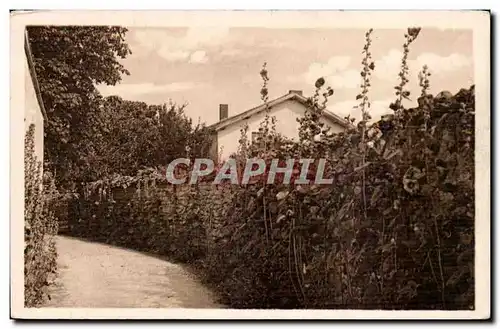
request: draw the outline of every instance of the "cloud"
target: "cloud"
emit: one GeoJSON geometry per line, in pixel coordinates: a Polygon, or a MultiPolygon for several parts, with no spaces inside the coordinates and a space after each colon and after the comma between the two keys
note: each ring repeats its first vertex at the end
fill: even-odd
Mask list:
{"type": "Polygon", "coordinates": [[[191,63],[205,63],[209,60],[208,59],[206,52],[201,50],[199,50],[192,53],[191,53],[189,61],[191,63]]]}
{"type": "Polygon", "coordinates": [[[360,85],[361,79],[359,72],[353,69],[348,69],[351,61],[351,58],[347,56],[333,56],[325,63],[314,63],[310,65],[308,71],[303,75],[308,84],[313,85],[319,77],[323,77],[326,81],[326,85],[339,89],[346,89],[355,88],[360,85]]]}
{"type": "Polygon", "coordinates": [[[183,33],[178,33],[178,31],[166,30],[143,30],[135,31],[133,35],[140,48],[138,52],[155,52],[164,59],[171,62],[188,61],[194,63],[207,63],[209,59],[205,50],[199,49],[210,49],[223,43],[228,40],[229,29],[225,27],[197,27],[195,28],[189,28],[183,33]]]}
{"type": "Polygon", "coordinates": [[[252,61],[259,57],[259,62],[261,62],[260,58],[261,58],[262,54],[259,50],[254,47],[246,47],[237,45],[236,47],[230,46],[223,49],[221,48],[218,53],[214,53],[213,57],[213,61],[224,62],[224,63],[235,62],[241,63],[243,61],[252,61]]]}
{"type": "MultiPolygon", "coordinates": [[[[334,113],[342,117],[350,116],[356,118],[357,123],[361,118],[361,111],[359,108],[355,108],[359,105],[359,101],[353,100],[349,100],[330,104],[327,108],[329,111],[334,113]]],[[[373,118],[369,121],[373,122],[379,120],[382,115],[392,113],[394,112],[388,107],[394,100],[394,98],[389,98],[387,99],[383,99],[372,101],[368,110],[371,117],[373,118]]]]}
{"type": "Polygon", "coordinates": [[[239,49],[232,48],[228,49],[223,49],[220,53],[221,56],[228,57],[233,57],[238,56],[243,54],[243,50],[239,49]]]}
{"type": "Polygon", "coordinates": [[[336,56],[330,58],[327,63],[312,63],[309,67],[308,71],[305,73],[305,77],[308,83],[313,83],[319,78],[333,75],[343,70],[347,69],[350,63],[350,57],[344,56],[336,56]]]}
{"type": "Polygon", "coordinates": [[[457,70],[472,65],[472,58],[457,53],[453,53],[447,56],[441,56],[431,53],[424,53],[417,57],[416,63],[420,69],[423,65],[427,65],[431,73],[438,74],[445,73],[457,70]]]}
{"type": "Polygon", "coordinates": [[[350,69],[331,76],[326,76],[326,81],[332,88],[337,89],[350,89],[359,87],[361,83],[361,79],[360,72],[354,69],[350,69]]]}
{"type": "Polygon", "coordinates": [[[167,49],[162,48],[158,50],[158,54],[162,57],[168,61],[173,62],[185,61],[186,59],[190,57],[190,53],[187,51],[170,51],[167,49]]]}
{"type": "Polygon", "coordinates": [[[373,74],[377,78],[390,81],[396,84],[398,80],[398,74],[401,69],[401,62],[403,54],[399,49],[392,49],[380,59],[375,61],[375,68],[373,74]]]}
{"type": "Polygon", "coordinates": [[[351,113],[351,117],[356,110],[353,108],[359,104],[360,103],[354,100],[346,100],[348,101],[343,101],[334,103],[330,103],[327,107],[327,110],[341,117],[345,117],[351,113]]]}
{"type": "Polygon", "coordinates": [[[229,28],[225,27],[197,27],[195,28],[189,28],[182,42],[186,47],[190,47],[194,48],[200,45],[208,46],[213,45],[218,45],[222,43],[227,40],[229,32],[229,28]]]}
{"type": "MultiPolygon", "coordinates": [[[[448,73],[459,70],[472,64],[471,58],[457,53],[453,53],[447,56],[442,56],[432,53],[423,53],[414,60],[408,60],[409,74],[410,79],[418,77],[418,72],[421,71],[423,66],[427,65],[431,73],[435,75],[439,75],[448,73]]],[[[398,74],[401,69],[401,63],[403,54],[402,51],[396,49],[392,49],[379,60],[375,61],[375,67],[374,76],[384,80],[392,81],[396,82],[398,79],[398,74]]]]}
{"type": "Polygon", "coordinates": [[[120,96],[126,99],[132,97],[140,95],[150,94],[165,93],[169,93],[183,91],[197,88],[201,87],[199,83],[187,82],[175,82],[173,83],[157,85],[152,83],[123,84],[119,84],[114,86],[102,85],[96,85],[97,88],[103,96],[108,96],[115,95],[120,96]]]}

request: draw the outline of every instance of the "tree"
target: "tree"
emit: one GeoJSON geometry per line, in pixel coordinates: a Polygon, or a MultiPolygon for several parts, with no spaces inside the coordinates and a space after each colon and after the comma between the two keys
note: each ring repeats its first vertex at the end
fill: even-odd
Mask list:
{"type": "Polygon", "coordinates": [[[123,175],[135,175],[138,170],[153,167],[165,166],[175,158],[186,157],[188,148],[192,156],[208,156],[210,142],[208,129],[201,124],[193,125],[192,121],[184,112],[184,105],[179,106],[174,103],[159,105],[148,105],[143,102],[124,100],[116,96],[103,98],[98,115],[101,120],[98,126],[100,127],[99,140],[95,143],[97,152],[93,167],[103,169],[98,174],[96,179],[108,174],[115,173],[123,175]]]}
{"type": "Polygon", "coordinates": [[[45,128],[45,155],[47,168],[53,172],[59,186],[68,187],[73,182],[84,181],[92,178],[90,164],[90,160],[95,152],[95,139],[100,132],[98,112],[101,97],[94,84],[104,83],[112,86],[120,81],[122,74],[130,74],[118,60],[132,53],[124,39],[127,29],[113,26],[33,26],[28,28],[28,33],[35,64],[35,68],[48,118],[45,128]]]}

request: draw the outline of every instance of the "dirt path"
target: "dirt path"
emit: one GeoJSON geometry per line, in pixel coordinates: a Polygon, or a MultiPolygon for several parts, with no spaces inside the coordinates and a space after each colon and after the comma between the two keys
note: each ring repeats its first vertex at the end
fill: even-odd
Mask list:
{"type": "Polygon", "coordinates": [[[106,245],[96,243],[92,243],[66,237],[57,237],[57,242],[59,274],[51,294],[52,299],[45,307],[49,307],[128,308],[138,307],[145,308],[221,308],[214,301],[213,296],[207,289],[196,282],[192,275],[179,265],[175,264],[136,252],[106,245]]]}

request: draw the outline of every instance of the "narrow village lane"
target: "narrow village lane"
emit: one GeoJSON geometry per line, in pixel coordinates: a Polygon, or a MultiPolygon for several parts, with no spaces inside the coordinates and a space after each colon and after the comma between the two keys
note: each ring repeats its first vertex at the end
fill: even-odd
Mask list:
{"type": "Polygon", "coordinates": [[[137,252],[116,247],[59,236],[57,240],[59,275],[51,289],[51,300],[44,307],[128,308],[221,308],[215,302],[212,294],[204,287],[182,266],[137,252]]]}

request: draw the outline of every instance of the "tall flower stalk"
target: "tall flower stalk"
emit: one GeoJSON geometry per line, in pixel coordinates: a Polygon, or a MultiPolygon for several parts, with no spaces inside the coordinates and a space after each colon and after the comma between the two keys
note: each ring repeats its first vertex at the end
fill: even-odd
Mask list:
{"type": "Polygon", "coordinates": [[[429,78],[432,74],[430,73],[427,65],[424,65],[419,73],[419,85],[421,88],[421,96],[426,96],[430,88],[430,83],[429,78]]]}
{"type": "Polygon", "coordinates": [[[428,96],[428,92],[430,88],[430,83],[429,78],[431,74],[428,69],[428,65],[424,65],[422,69],[419,73],[419,85],[421,88],[421,99],[419,99],[419,107],[423,108],[424,114],[424,120],[425,122],[424,129],[427,130],[427,125],[430,118],[430,108],[429,103],[431,102],[428,96]]]}
{"type": "Polygon", "coordinates": [[[410,45],[415,41],[419,34],[421,29],[420,27],[413,27],[408,29],[405,35],[405,41],[403,45],[403,56],[401,62],[401,70],[398,75],[400,82],[396,87],[395,85],[397,99],[395,103],[391,104],[391,108],[396,112],[396,114],[400,113],[403,108],[402,101],[406,99],[410,100],[410,91],[405,88],[409,81],[408,77],[409,73],[408,58],[410,45]]]}
{"type": "Polygon", "coordinates": [[[261,135],[260,137],[264,142],[264,152],[268,150],[269,138],[269,127],[271,119],[270,114],[270,108],[268,104],[269,97],[268,92],[268,81],[270,80],[268,76],[267,66],[267,62],[265,62],[260,72],[260,75],[263,82],[260,93],[262,102],[265,104],[265,108],[266,112],[264,120],[260,130],[261,135]]]}
{"type": "MultiPolygon", "coordinates": [[[[268,149],[268,145],[270,141],[269,126],[271,118],[270,117],[270,108],[268,104],[269,97],[268,92],[268,82],[269,80],[267,68],[267,63],[265,62],[260,72],[261,77],[263,82],[260,93],[261,95],[261,100],[264,102],[266,111],[265,118],[260,128],[259,145],[262,140],[264,141],[264,153],[266,153],[268,149]]],[[[266,196],[265,189],[266,185],[264,183],[263,190],[263,207],[265,230],[266,240],[266,244],[270,243],[269,242],[269,231],[267,217],[266,200],[266,196]]],[[[269,224],[271,228],[272,231],[272,223],[270,219],[269,224]]],[[[272,125],[274,129],[275,124],[273,119],[272,125]]]]}
{"type": "Polygon", "coordinates": [[[375,65],[372,59],[370,48],[372,42],[371,35],[374,29],[369,29],[365,34],[365,44],[363,48],[362,54],[364,54],[362,61],[363,68],[360,74],[362,78],[361,89],[361,93],[357,95],[356,99],[360,101],[359,107],[361,111],[362,117],[361,121],[358,124],[361,136],[362,166],[362,192],[364,216],[365,220],[367,219],[366,190],[366,178],[365,167],[367,146],[365,138],[366,134],[366,126],[371,117],[369,113],[370,104],[368,94],[370,85],[370,79],[372,72],[375,68],[375,65]]]}

